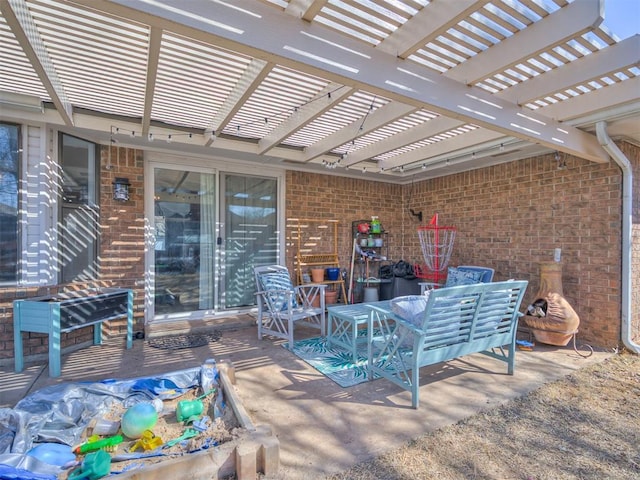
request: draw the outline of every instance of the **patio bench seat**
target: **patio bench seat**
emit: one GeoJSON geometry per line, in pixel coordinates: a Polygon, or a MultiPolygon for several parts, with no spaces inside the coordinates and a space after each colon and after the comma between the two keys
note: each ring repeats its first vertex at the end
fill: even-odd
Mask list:
{"type": "Polygon", "coordinates": [[[412,317],[401,317],[392,306],[369,305],[371,312],[368,321],[368,375],[370,380],[382,376],[412,393],[412,408],[419,408],[419,371],[421,367],[451,360],[468,354],[482,353],[508,363],[508,375],[514,374],[516,337],[518,318],[523,315],[519,311],[528,281],[512,281],[488,283],[441,288],[428,292],[428,297],[422,297],[421,301],[425,304],[423,311],[412,317]]]}

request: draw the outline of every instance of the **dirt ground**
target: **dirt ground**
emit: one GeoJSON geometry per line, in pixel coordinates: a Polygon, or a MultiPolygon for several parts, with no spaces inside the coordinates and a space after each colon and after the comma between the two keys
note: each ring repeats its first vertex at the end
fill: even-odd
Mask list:
{"type": "Polygon", "coordinates": [[[328,480],[402,479],[475,480],[484,479],[501,480],[640,479],[640,356],[624,352],[605,361],[583,369],[561,380],[546,385],[528,395],[417,439],[401,448],[328,478],[328,480]]]}

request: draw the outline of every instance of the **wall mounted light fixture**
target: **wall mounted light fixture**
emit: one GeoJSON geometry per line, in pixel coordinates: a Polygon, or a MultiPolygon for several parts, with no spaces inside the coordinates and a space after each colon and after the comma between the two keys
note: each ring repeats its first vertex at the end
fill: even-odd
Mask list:
{"type": "Polygon", "coordinates": [[[557,169],[560,170],[564,170],[567,168],[565,155],[560,153],[561,152],[556,151],[554,157],[557,163],[557,169]]]}
{"type": "Polygon", "coordinates": [[[128,178],[116,177],[113,182],[114,187],[113,194],[113,199],[119,201],[129,201],[129,186],[131,185],[128,178]]]}

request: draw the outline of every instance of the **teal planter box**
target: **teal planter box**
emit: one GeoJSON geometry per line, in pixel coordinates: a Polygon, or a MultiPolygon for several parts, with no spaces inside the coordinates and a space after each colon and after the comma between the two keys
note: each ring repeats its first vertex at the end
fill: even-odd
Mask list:
{"type": "Polygon", "coordinates": [[[24,366],[22,336],[22,332],[30,332],[45,333],[49,335],[49,370],[51,378],[60,376],[61,365],[60,360],[60,342],[61,334],[80,328],[94,325],[94,344],[100,344],[102,340],[101,322],[127,316],[127,348],[132,348],[133,310],[133,290],[117,288],[103,288],[68,293],[51,296],[43,296],[14,301],[14,336],[15,372],[21,372],[24,366]]]}

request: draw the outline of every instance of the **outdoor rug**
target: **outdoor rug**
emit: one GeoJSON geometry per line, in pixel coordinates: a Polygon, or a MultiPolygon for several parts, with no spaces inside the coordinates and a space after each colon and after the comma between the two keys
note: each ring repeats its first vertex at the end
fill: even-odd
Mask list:
{"type": "MultiPolygon", "coordinates": [[[[361,383],[367,381],[367,360],[366,345],[363,345],[362,350],[358,356],[358,360],[354,365],[351,353],[337,346],[333,345],[329,347],[324,337],[316,337],[307,339],[295,341],[292,352],[307,363],[342,387],[350,387],[361,383]]],[[[288,349],[288,343],[284,343],[283,347],[288,349]]]]}
{"type": "Polygon", "coordinates": [[[150,338],[148,341],[149,346],[161,349],[174,350],[199,347],[218,340],[220,339],[222,334],[221,331],[215,330],[209,333],[193,334],[171,335],[150,338]]]}

